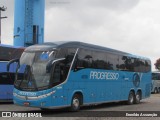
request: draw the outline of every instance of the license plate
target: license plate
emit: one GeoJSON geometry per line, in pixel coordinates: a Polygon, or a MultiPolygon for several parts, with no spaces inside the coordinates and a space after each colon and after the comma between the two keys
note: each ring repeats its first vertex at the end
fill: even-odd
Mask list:
{"type": "Polygon", "coordinates": [[[29,106],[31,104],[28,102],[24,102],[24,106],[29,106]]]}

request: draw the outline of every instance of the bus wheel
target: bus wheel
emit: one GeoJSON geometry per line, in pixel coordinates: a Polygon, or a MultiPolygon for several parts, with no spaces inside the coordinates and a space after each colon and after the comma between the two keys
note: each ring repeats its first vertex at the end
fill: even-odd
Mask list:
{"type": "Polygon", "coordinates": [[[154,90],[155,95],[157,92],[158,94],[158,91],[156,87],[154,90]]]}
{"type": "Polygon", "coordinates": [[[141,95],[140,92],[137,92],[136,96],[135,97],[135,104],[139,104],[141,99],[141,95]]]}
{"type": "Polygon", "coordinates": [[[71,109],[70,107],[71,111],[75,112],[79,110],[80,108],[80,104],[81,100],[80,102],[80,96],[76,94],[75,94],[72,99],[71,104],[71,109]]]}
{"type": "Polygon", "coordinates": [[[128,98],[127,104],[132,105],[133,104],[135,100],[135,96],[133,91],[130,91],[128,98]]]}

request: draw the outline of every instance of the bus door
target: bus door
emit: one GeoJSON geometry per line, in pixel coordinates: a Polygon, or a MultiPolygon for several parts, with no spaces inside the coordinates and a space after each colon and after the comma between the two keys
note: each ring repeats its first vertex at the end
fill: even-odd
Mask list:
{"type": "Polygon", "coordinates": [[[56,93],[54,94],[53,95],[53,102],[56,102],[56,105],[65,105],[67,102],[66,98],[68,97],[67,94],[68,96],[67,90],[66,92],[65,86],[66,85],[62,84],[66,79],[68,72],[66,69],[67,69],[65,64],[65,60],[61,60],[56,62],[55,62],[53,66],[52,78],[52,82],[53,86],[57,86],[55,88],[56,93]]]}

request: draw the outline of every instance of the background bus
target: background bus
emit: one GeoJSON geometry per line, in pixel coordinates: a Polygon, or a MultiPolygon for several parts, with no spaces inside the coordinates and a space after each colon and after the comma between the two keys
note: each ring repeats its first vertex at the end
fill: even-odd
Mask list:
{"type": "Polygon", "coordinates": [[[127,53],[108,48],[98,46],[84,43],[80,42],[56,42],[54,43],[45,43],[40,45],[36,45],[26,48],[22,55],[20,59],[19,65],[16,74],[16,80],[14,86],[14,103],[18,105],[25,106],[38,107],[42,109],[49,108],[70,107],[71,111],[76,111],[80,109],[80,106],[84,105],[97,104],[116,101],[125,101],[129,104],[139,103],[141,99],[150,97],[151,91],[151,61],[147,58],[137,56],[127,53]],[[24,75],[19,74],[19,71],[23,71],[24,75]]]}
{"type": "Polygon", "coordinates": [[[10,70],[10,74],[8,74],[7,69],[7,65],[9,61],[13,59],[20,58],[21,55],[24,50],[24,48],[20,48],[7,45],[4,45],[0,44],[0,101],[6,101],[10,100],[9,101],[13,99],[13,87],[15,76],[14,78],[16,69],[16,64],[12,64],[10,70]]]}
{"type": "Polygon", "coordinates": [[[160,91],[160,72],[152,72],[152,85],[151,89],[152,87],[151,92],[154,93],[159,93],[160,91]]]}

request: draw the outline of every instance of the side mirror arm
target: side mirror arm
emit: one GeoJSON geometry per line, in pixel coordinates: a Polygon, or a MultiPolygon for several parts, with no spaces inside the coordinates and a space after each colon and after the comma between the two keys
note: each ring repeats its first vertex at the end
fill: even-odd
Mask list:
{"type": "Polygon", "coordinates": [[[10,65],[15,62],[19,63],[19,59],[14,59],[10,61],[9,62],[7,65],[7,71],[8,73],[10,69],[10,65]]]}

